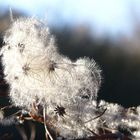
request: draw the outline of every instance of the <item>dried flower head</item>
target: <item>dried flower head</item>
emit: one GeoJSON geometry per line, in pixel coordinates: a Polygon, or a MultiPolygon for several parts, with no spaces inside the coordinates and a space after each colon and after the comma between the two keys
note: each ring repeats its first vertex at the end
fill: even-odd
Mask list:
{"type": "Polygon", "coordinates": [[[81,58],[74,62],[59,53],[56,46],[54,37],[51,35],[47,25],[34,18],[21,18],[14,22],[6,33],[4,37],[4,41],[5,43],[0,53],[3,54],[2,60],[4,68],[5,79],[10,86],[10,96],[12,101],[15,105],[25,109],[32,112],[33,103],[38,99],[37,103],[41,106],[46,108],[47,114],[52,118],[57,115],[57,119],[55,120],[55,124],[60,130],[61,135],[73,137],[81,137],[91,135],[91,131],[90,133],[87,129],[92,127],[94,130],[98,124],[98,119],[94,121],[96,125],[92,125],[89,123],[84,123],[88,120],[92,120],[92,118],[96,116],[95,114],[96,110],[95,101],[97,97],[97,93],[99,89],[101,83],[101,79],[100,70],[96,65],[95,61],[88,58],[81,58]],[[66,129],[66,131],[62,130],[66,129]]]}

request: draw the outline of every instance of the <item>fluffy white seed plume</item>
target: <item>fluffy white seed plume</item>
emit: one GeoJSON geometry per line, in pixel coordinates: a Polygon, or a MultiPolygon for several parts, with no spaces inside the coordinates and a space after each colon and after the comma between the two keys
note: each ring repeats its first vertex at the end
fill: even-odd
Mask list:
{"type": "Polygon", "coordinates": [[[101,81],[100,70],[96,65],[95,61],[87,58],[81,58],[74,62],[60,54],[59,53],[56,46],[54,37],[50,33],[49,29],[45,24],[34,18],[22,18],[15,21],[11,26],[4,36],[4,40],[5,44],[1,51],[2,56],[3,54],[2,60],[4,68],[5,79],[10,86],[10,96],[14,104],[31,112],[33,103],[39,104],[47,108],[47,114],[52,118],[56,118],[54,124],[59,128],[61,136],[68,137],[81,137],[91,135],[91,132],[89,132],[88,127],[92,127],[94,130],[99,122],[95,121],[95,126],[85,121],[91,120],[95,115],[96,107],[96,103],[97,93],[100,86],[101,81]],[[65,118],[61,117],[65,115],[65,118]]]}
{"type": "MultiPolygon", "coordinates": [[[[61,136],[67,138],[73,138],[86,137],[94,135],[99,133],[99,129],[105,130],[107,129],[114,133],[119,132],[126,131],[132,135],[134,139],[140,139],[140,109],[139,105],[136,109],[132,108],[127,110],[117,104],[109,103],[102,101],[97,105],[96,101],[97,95],[101,82],[101,77],[99,68],[96,65],[95,61],[88,58],[81,58],[74,62],[60,54],[59,53],[56,46],[54,37],[51,35],[47,25],[34,18],[21,18],[14,22],[4,36],[4,40],[5,44],[1,51],[2,56],[3,54],[2,60],[4,68],[5,79],[10,86],[10,96],[12,101],[15,105],[32,112],[32,110],[35,104],[45,108],[48,117],[47,119],[53,126],[56,132],[61,136]]],[[[4,113],[0,112],[0,120],[4,119],[3,118],[3,114],[4,113]]],[[[12,121],[8,119],[10,121],[4,120],[6,124],[12,121]]]]}

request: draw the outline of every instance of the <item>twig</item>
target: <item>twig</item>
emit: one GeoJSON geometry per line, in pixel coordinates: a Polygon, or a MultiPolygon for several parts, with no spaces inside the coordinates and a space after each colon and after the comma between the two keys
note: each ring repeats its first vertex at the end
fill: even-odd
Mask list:
{"type": "Polygon", "coordinates": [[[13,105],[7,105],[9,106],[5,106],[1,108],[0,109],[0,110],[4,111],[2,110],[13,108],[15,106],[13,105]]]}
{"type": "Polygon", "coordinates": [[[54,140],[53,139],[50,133],[47,128],[46,121],[46,113],[45,106],[43,110],[44,123],[44,127],[46,132],[50,139],[50,140],[54,140]]]}
{"type": "Polygon", "coordinates": [[[100,117],[105,113],[107,109],[105,109],[102,113],[95,117],[89,120],[84,122],[85,123],[87,123],[100,117]]]}
{"type": "Polygon", "coordinates": [[[8,117],[15,116],[22,112],[23,111],[19,110],[18,111],[8,116],[8,117]]]}
{"type": "Polygon", "coordinates": [[[93,131],[88,128],[86,128],[86,129],[96,136],[100,136],[97,134],[93,131]]]}

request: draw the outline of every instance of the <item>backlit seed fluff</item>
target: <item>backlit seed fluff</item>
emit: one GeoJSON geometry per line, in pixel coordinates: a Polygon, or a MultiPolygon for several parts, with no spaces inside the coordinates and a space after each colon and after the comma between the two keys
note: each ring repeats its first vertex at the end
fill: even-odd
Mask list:
{"type": "MultiPolygon", "coordinates": [[[[74,62],[68,58],[62,55],[58,52],[54,37],[50,33],[48,26],[38,20],[34,18],[22,18],[13,22],[11,26],[7,31],[4,37],[5,44],[1,50],[2,57],[2,61],[4,69],[5,79],[10,86],[10,96],[12,101],[15,105],[25,109],[31,112],[33,103],[39,104],[48,109],[46,113],[52,117],[59,114],[63,115],[62,113],[66,111],[66,114],[69,114],[68,120],[71,120],[66,123],[61,125],[63,122],[60,117],[56,123],[62,130],[67,128],[67,132],[62,132],[68,135],[66,136],[73,134],[75,138],[77,136],[89,135],[90,133],[86,128],[85,130],[84,122],[94,116],[95,106],[92,109],[93,103],[97,97],[97,93],[99,89],[101,81],[100,69],[96,65],[95,61],[88,58],[81,58],[74,62]],[[81,114],[89,109],[85,115],[81,114]],[[62,112],[59,113],[57,109],[61,109],[62,112]],[[79,127],[82,126],[82,129],[79,127]]],[[[98,123],[97,123],[91,127],[95,128],[98,123]]],[[[86,125],[92,126],[86,123],[86,125]]]]}
{"type": "MultiPolygon", "coordinates": [[[[125,109],[121,106],[117,104],[109,103],[101,100],[97,105],[97,95],[101,82],[101,72],[93,59],[85,58],[80,58],[74,62],[68,58],[62,55],[58,52],[54,37],[50,33],[48,26],[38,20],[34,18],[22,18],[13,22],[11,26],[5,34],[4,39],[4,45],[1,50],[2,59],[2,63],[4,68],[5,79],[10,86],[10,91],[9,89],[11,100],[15,106],[21,107],[24,111],[22,112],[25,113],[29,111],[33,111],[33,107],[40,106],[46,110],[47,120],[51,122],[59,135],[65,138],[84,138],[95,135],[95,133],[99,134],[101,129],[109,131],[113,133],[116,132],[123,134],[120,129],[120,128],[124,130],[126,129],[131,132],[131,136],[133,139],[140,140],[140,105],[136,108],[125,109]]],[[[12,123],[18,120],[14,117],[4,119],[4,115],[3,111],[0,111],[0,123],[7,125],[12,123]]],[[[42,110],[37,111],[33,113],[39,114],[42,110]]]]}

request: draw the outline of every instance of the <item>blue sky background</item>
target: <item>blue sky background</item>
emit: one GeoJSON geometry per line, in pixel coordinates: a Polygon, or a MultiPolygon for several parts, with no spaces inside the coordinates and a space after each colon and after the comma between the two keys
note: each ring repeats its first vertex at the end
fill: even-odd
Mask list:
{"type": "Polygon", "coordinates": [[[5,8],[9,6],[13,9],[15,8],[29,14],[31,16],[36,16],[40,18],[44,18],[48,20],[49,24],[56,26],[60,26],[64,24],[86,24],[90,26],[100,34],[107,32],[115,35],[119,33],[120,32],[127,34],[131,32],[132,28],[133,18],[132,17],[134,13],[138,16],[140,15],[140,0],[0,0],[0,7],[5,7],[5,8]]]}

